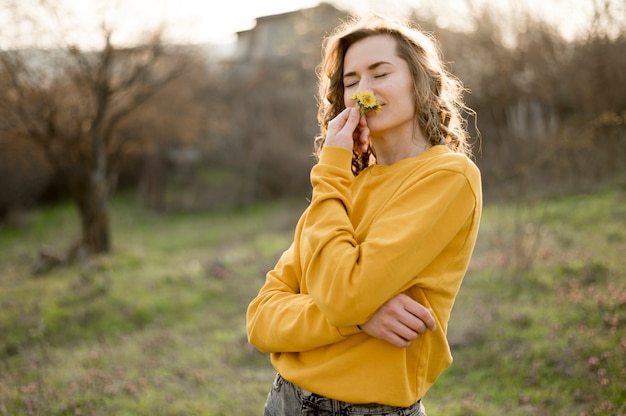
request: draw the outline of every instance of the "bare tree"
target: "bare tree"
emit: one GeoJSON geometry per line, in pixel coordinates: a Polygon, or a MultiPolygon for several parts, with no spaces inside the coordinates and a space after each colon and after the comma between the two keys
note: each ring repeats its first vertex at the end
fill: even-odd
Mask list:
{"type": "Polygon", "coordinates": [[[0,98],[0,132],[17,140],[29,140],[41,148],[52,167],[57,171],[76,205],[80,215],[82,235],[73,252],[85,254],[108,253],[111,249],[111,237],[109,213],[109,201],[116,185],[116,167],[127,146],[133,142],[134,138],[119,134],[119,127],[184,70],[179,60],[172,59],[157,33],[148,41],[139,46],[117,48],[112,41],[113,30],[103,23],[101,33],[102,48],[89,51],[73,43],[57,49],[16,49],[0,51],[0,81],[3,85],[3,93],[0,98]]]}
{"type": "Polygon", "coordinates": [[[315,107],[314,96],[315,80],[312,73],[293,63],[285,62],[279,63],[263,62],[257,64],[246,78],[234,80],[230,84],[228,101],[233,109],[229,138],[222,145],[222,152],[230,155],[228,160],[224,162],[228,168],[237,171],[241,180],[239,184],[237,200],[239,204],[244,205],[256,200],[265,200],[300,192],[308,187],[308,170],[313,162],[313,138],[316,132],[316,126],[310,122],[315,120],[315,107]]]}

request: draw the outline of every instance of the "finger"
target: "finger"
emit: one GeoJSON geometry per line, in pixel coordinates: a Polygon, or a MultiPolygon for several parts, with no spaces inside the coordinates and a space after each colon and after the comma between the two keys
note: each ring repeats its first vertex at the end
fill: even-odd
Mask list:
{"type": "Polygon", "coordinates": [[[363,153],[367,152],[369,145],[369,135],[368,131],[362,131],[358,129],[355,131],[354,138],[354,148],[359,151],[363,153]]]}
{"type": "Polygon", "coordinates": [[[355,131],[358,125],[359,119],[359,110],[352,107],[350,107],[345,109],[332,120],[328,125],[328,130],[324,146],[336,146],[345,148],[352,151],[356,147],[355,140],[355,131]]]}
{"type": "Polygon", "coordinates": [[[346,122],[349,117],[351,113],[351,108],[349,107],[341,111],[334,119],[329,122],[328,126],[329,132],[332,131],[337,132],[341,130],[345,126],[346,122]]]}
{"type": "Polygon", "coordinates": [[[420,324],[415,324],[411,326],[408,326],[403,323],[398,323],[398,326],[393,329],[393,332],[398,336],[408,341],[412,341],[416,339],[420,334],[426,333],[426,328],[424,324],[418,325],[420,324]]]}
{"type": "Polygon", "coordinates": [[[408,341],[407,341],[399,337],[397,341],[392,343],[394,345],[398,347],[399,348],[406,348],[410,346],[412,342],[408,341]]]}
{"type": "Polygon", "coordinates": [[[411,343],[411,341],[399,336],[396,334],[392,333],[383,338],[386,341],[399,348],[404,348],[408,347],[411,343]]]}
{"type": "Polygon", "coordinates": [[[357,126],[353,132],[354,148],[358,151],[363,153],[367,152],[369,145],[369,128],[367,127],[367,123],[365,115],[360,115],[357,126]]]}
{"type": "Polygon", "coordinates": [[[369,128],[367,124],[367,120],[365,115],[364,115],[359,118],[359,126],[361,134],[361,136],[367,139],[369,136],[369,132],[370,134],[369,128]]]}
{"type": "Polygon", "coordinates": [[[433,315],[430,309],[427,309],[420,305],[419,311],[417,316],[416,314],[416,316],[422,323],[424,325],[429,329],[432,331],[435,331],[437,326],[433,315]]]}
{"type": "Polygon", "coordinates": [[[407,301],[405,298],[405,303],[404,305],[405,309],[421,321],[426,327],[432,331],[435,331],[437,326],[432,310],[426,308],[422,305],[411,298],[406,297],[409,299],[407,301]]]}
{"type": "Polygon", "coordinates": [[[359,116],[359,110],[355,107],[349,107],[344,111],[348,110],[348,112],[344,122],[339,131],[339,133],[347,133],[352,134],[358,126],[360,117],[359,116]]]}
{"type": "Polygon", "coordinates": [[[423,321],[412,314],[407,312],[408,317],[404,317],[401,323],[406,327],[408,331],[415,333],[416,336],[420,334],[425,334],[428,329],[427,325],[423,321]]]}
{"type": "Polygon", "coordinates": [[[437,325],[434,313],[431,309],[428,309],[427,319],[426,320],[422,320],[431,331],[435,331],[437,329],[437,325]]]}
{"type": "Polygon", "coordinates": [[[366,152],[369,146],[369,129],[366,125],[366,127],[362,128],[360,132],[361,152],[366,152]]]}
{"type": "Polygon", "coordinates": [[[378,324],[380,327],[379,335],[388,336],[393,334],[406,340],[411,341],[417,338],[420,333],[426,332],[426,326],[417,318],[408,312],[404,310],[401,316],[394,316],[390,315],[386,316],[381,319],[378,319],[378,324]]]}

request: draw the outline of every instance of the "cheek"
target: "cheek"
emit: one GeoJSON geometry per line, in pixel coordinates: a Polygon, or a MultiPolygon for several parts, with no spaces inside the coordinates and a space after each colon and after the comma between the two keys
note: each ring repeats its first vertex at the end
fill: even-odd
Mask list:
{"type": "Polygon", "coordinates": [[[354,93],[354,91],[345,91],[344,89],[343,98],[344,106],[347,108],[356,104],[355,101],[350,98],[354,93]]]}
{"type": "Polygon", "coordinates": [[[415,107],[415,103],[414,96],[412,92],[413,91],[413,87],[414,86],[410,85],[404,88],[407,93],[405,93],[404,104],[407,108],[413,111],[415,107]]]}

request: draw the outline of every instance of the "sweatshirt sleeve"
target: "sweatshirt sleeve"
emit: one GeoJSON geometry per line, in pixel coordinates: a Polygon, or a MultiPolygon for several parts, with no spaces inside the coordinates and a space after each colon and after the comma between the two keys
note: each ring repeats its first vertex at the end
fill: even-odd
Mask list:
{"type": "Polygon", "coordinates": [[[300,268],[297,252],[293,245],[284,252],[274,269],[266,275],[266,280],[258,295],[250,304],[247,311],[247,330],[249,342],[261,351],[266,352],[298,352],[305,351],[340,341],[352,333],[361,332],[356,326],[341,328],[330,325],[319,308],[314,302],[310,295],[301,293],[299,284],[300,268]]]}
{"type": "MultiPolygon", "coordinates": [[[[300,252],[304,276],[309,294],[330,324],[338,327],[362,324],[368,320],[378,308],[395,295],[417,284],[428,290],[428,285],[437,285],[437,278],[414,281],[419,273],[459,234],[474,213],[477,205],[476,196],[468,177],[477,173],[442,167],[423,177],[413,178],[401,186],[389,203],[385,203],[383,213],[371,225],[364,240],[358,242],[350,218],[353,209],[350,191],[351,172],[338,155],[337,149],[326,148],[322,151],[320,161],[311,171],[313,194],[308,214],[303,221],[300,252]]],[[[466,170],[474,165],[466,164],[466,170]]]]}

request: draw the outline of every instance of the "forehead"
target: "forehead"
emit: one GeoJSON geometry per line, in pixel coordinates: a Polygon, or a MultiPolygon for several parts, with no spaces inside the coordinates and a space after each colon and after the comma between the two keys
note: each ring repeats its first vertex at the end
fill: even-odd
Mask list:
{"type": "Polygon", "coordinates": [[[396,40],[390,35],[381,34],[367,37],[356,42],[347,49],[344,59],[344,74],[350,72],[363,70],[372,64],[378,62],[388,62],[392,64],[397,64],[401,59],[396,52],[396,40]]]}

